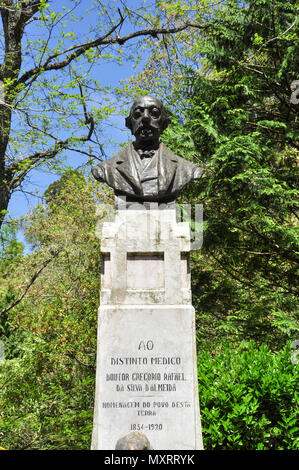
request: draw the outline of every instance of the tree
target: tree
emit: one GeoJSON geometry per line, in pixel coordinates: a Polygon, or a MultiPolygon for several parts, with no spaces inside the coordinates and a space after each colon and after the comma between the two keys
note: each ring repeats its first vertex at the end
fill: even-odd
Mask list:
{"type": "Polygon", "coordinates": [[[298,19],[294,2],[272,1],[270,12],[268,1],[250,1],[245,7],[234,1],[228,2],[228,9],[221,12],[221,19],[213,32],[203,35],[198,46],[205,57],[204,73],[187,72],[186,87],[189,107],[186,113],[186,126],[192,138],[195,154],[207,167],[208,178],[201,189],[200,200],[205,200],[205,229],[203,257],[199,257],[195,273],[194,287],[200,312],[205,311],[209,317],[209,330],[230,335],[232,339],[255,339],[258,343],[266,342],[274,348],[282,346],[298,332],[297,304],[298,300],[298,238],[297,234],[298,212],[298,118],[296,106],[291,101],[291,84],[296,76],[296,62],[298,55],[298,44],[294,35],[298,19]]]}
{"type": "MultiPolygon", "coordinates": [[[[96,238],[94,228],[96,222],[94,206],[96,200],[103,210],[113,204],[113,192],[100,186],[92,179],[86,180],[80,171],[68,171],[47,190],[43,203],[31,213],[27,223],[26,235],[35,250],[23,257],[21,245],[14,240],[13,234],[5,234],[3,255],[0,262],[1,287],[10,288],[11,297],[26,284],[34,271],[54,252],[60,251],[41,273],[23,300],[4,316],[0,316],[0,337],[5,347],[5,363],[0,365],[0,444],[7,449],[74,449],[89,449],[92,431],[95,382],[96,330],[100,264],[100,240],[96,238]]],[[[205,449],[294,449],[298,447],[296,420],[296,384],[298,380],[298,369],[292,361],[289,344],[279,352],[273,352],[265,344],[258,349],[253,341],[233,350],[230,344],[215,354],[202,350],[199,357],[199,387],[204,443],[205,449]]],[[[12,302],[8,295],[1,298],[2,307],[6,301],[12,302]]]]}
{"type": "Polygon", "coordinates": [[[1,306],[12,302],[27,285],[32,277],[47,260],[51,260],[38,276],[22,300],[5,314],[0,316],[0,336],[5,348],[5,362],[0,367],[0,438],[3,448],[22,449],[90,449],[93,414],[97,313],[100,276],[100,243],[95,234],[95,202],[101,202],[103,207],[112,203],[112,192],[100,187],[91,176],[87,181],[81,172],[69,171],[57,182],[49,188],[43,201],[28,217],[26,232],[27,239],[32,245],[33,251],[25,256],[7,240],[6,254],[0,264],[1,289],[4,294],[1,306]]]}
{"type": "Polygon", "coordinates": [[[12,222],[9,224],[3,224],[0,233],[0,244],[1,248],[0,253],[0,325],[0,334],[2,339],[7,338],[10,332],[8,318],[9,305],[12,305],[15,301],[17,294],[14,286],[10,281],[8,273],[11,273],[22,262],[23,256],[23,244],[16,240],[16,232],[17,224],[12,222]]]}
{"type": "Polygon", "coordinates": [[[157,20],[155,12],[146,11],[142,1],[133,11],[122,2],[121,9],[109,2],[94,1],[84,12],[82,0],[66,1],[62,3],[43,0],[1,0],[0,7],[3,28],[0,78],[0,226],[3,221],[12,193],[23,185],[31,170],[42,165],[57,165],[59,156],[65,155],[65,151],[74,150],[89,158],[101,159],[103,150],[98,135],[100,123],[113,112],[113,107],[103,92],[103,87],[99,81],[90,77],[91,68],[99,65],[99,61],[111,60],[122,61],[125,56],[124,44],[148,37],[154,38],[160,35],[173,34],[188,28],[191,24],[188,18],[183,22],[161,16],[157,20]],[[96,93],[100,95],[101,105],[91,106],[96,93]],[[88,24],[87,17],[91,25],[90,30],[85,26],[88,24]],[[75,24],[80,21],[80,30],[75,24]]]}
{"type": "Polygon", "coordinates": [[[169,67],[163,75],[170,77],[163,85],[171,90],[167,100],[177,117],[162,138],[171,149],[207,168],[206,176],[197,184],[185,190],[183,202],[204,203],[204,242],[202,251],[193,256],[193,299],[198,312],[198,336],[206,345],[219,343],[223,339],[235,342],[252,339],[260,343],[266,342],[274,348],[280,347],[298,331],[297,311],[298,293],[297,287],[298,245],[297,227],[298,219],[298,105],[291,100],[293,82],[296,78],[298,11],[294,1],[276,1],[253,0],[244,4],[231,0],[213,10],[214,21],[209,29],[194,33],[192,53],[201,57],[201,69],[190,59],[182,58],[173,72],[168,61],[161,62],[155,53],[143,75],[136,78],[136,84],[152,92],[155,87],[151,74],[152,67],[169,67]]]}

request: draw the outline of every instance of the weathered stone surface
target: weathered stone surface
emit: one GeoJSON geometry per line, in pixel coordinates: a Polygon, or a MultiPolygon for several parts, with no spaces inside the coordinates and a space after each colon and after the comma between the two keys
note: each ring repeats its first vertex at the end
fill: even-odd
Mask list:
{"type": "Polygon", "coordinates": [[[176,210],[163,210],[154,209],[150,210],[119,210],[114,222],[108,222],[104,224],[101,236],[101,249],[104,259],[105,266],[102,271],[101,304],[120,305],[127,304],[132,305],[163,304],[161,305],[186,304],[191,304],[190,273],[188,269],[188,259],[190,248],[190,231],[188,222],[176,223],[176,210]],[[182,277],[185,276],[183,285],[181,282],[182,277]],[[162,257],[165,262],[160,262],[162,257]],[[142,256],[144,261],[140,262],[142,256]]]}
{"type": "Polygon", "coordinates": [[[116,441],[132,432],[145,434],[155,450],[177,450],[202,449],[202,444],[197,381],[194,310],[191,303],[189,256],[190,244],[189,226],[186,222],[177,224],[175,210],[125,210],[116,212],[115,221],[103,224],[102,236],[103,267],[102,272],[101,304],[99,310],[97,368],[95,408],[92,449],[114,450],[116,441]]]}
{"type": "Polygon", "coordinates": [[[98,356],[97,369],[99,373],[97,380],[96,401],[97,414],[94,425],[94,448],[110,449],[119,437],[131,431],[139,431],[146,434],[155,450],[162,449],[193,449],[201,447],[200,424],[198,404],[195,343],[193,338],[194,330],[194,311],[192,306],[126,306],[104,306],[100,308],[99,325],[99,340],[100,348],[98,356]]]}

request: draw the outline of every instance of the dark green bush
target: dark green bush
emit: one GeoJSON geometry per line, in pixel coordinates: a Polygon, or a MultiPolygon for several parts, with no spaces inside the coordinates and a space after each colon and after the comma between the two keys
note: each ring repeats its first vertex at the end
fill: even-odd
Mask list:
{"type": "Polygon", "coordinates": [[[298,366],[291,362],[291,351],[290,344],[278,352],[272,352],[266,345],[256,349],[252,342],[236,350],[225,348],[219,353],[213,355],[208,352],[199,353],[198,364],[199,391],[204,445],[204,449],[243,450],[277,450],[298,449],[299,445],[297,421],[298,421],[298,382],[298,366]]]}

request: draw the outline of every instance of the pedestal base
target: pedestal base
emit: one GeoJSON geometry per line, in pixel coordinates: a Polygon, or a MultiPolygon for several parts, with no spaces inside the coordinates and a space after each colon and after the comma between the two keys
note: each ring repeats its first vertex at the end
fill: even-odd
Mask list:
{"type": "Polygon", "coordinates": [[[99,308],[99,319],[96,394],[92,449],[114,450],[118,439],[133,431],[137,431],[147,436],[154,450],[185,450],[202,449],[201,429],[197,385],[194,309],[191,305],[128,305],[124,306],[104,305],[99,308]]]}

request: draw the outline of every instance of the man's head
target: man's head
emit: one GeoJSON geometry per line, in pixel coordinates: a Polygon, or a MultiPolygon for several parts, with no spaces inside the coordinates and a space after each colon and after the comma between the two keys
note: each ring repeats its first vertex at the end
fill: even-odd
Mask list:
{"type": "Polygon", "coordinates": [[[156,144],[158,142],[160,134],[164,131],[170,122],[170,119],[161,101],[154,97],[148,95],[137,98],[132,105],[129,116],[126,119],[126,126],[129,128],[136,139],[136,143],[141,146],[148,146],[152,144],[156,144]]]}

